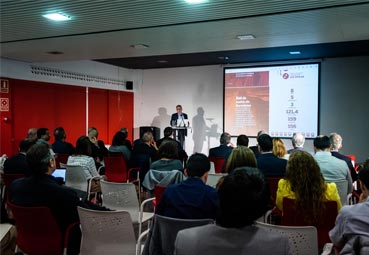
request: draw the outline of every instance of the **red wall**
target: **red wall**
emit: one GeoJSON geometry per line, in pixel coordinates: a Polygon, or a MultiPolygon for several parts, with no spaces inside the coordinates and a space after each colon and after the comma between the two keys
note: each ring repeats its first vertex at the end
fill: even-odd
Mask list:
{"type": "MultiPolygon", "coordinates": [[[[9,87],[10,105],[9,112],[0,112],[1,116],[1,126],[0,154],[6,154],[9,156],[17,153],[20,140],[26,137],[28,129],[32,127],[44,127],[48,128],[51,134],[51,139],[48,143],[53,143],[53,131],[56,127],[61,126],[65,129],[68,141],[75,145],[75,143],[78,137],[86,134],[86,87],[65,85],[33,81],[20,80],[16,79],[7,79],[9,82],[9,87]],[[5,122],[3,117],[8,117],[9,121],[5,122]]],[[[103,89],[88,88],[88,126],[95,126],[99,132],[99,139],[103,140],[106,144],[110,144],[113,136],[118,129],[125,126],[129,130],[133,130],[133,93],[103,89]]],[[[132,139],[132,132],[130,132],[130,139],[132,139]]],[[[1,96],[3,99],[4,95],[2,92],[1,96]]]]}

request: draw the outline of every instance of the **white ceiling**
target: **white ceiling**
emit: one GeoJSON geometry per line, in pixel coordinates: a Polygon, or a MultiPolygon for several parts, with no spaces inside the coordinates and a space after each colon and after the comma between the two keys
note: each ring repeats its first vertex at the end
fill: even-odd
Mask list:
{"type": "MultiPolygon", "coordinates": [[[[98,60],[209,52],[260,49],[288,46],[309,45],[369,40],[369,1],[347,0],[304,0],[264,0],[210,0],[206,3],[198,5],[188,5],[182,0],[147,0],[89,1],[62,0],[56,1],[9,1],[1,0],[1,57],[30,62],[85,60],[93,59],[98,60]],[[71,16],[72,20],[65,22],[51,22],[41,16],[52,11],[62,12],[71,16]],[[252,34],[257,38],[249,41],[240,41],[235,36],[243,34],[252,34]],[[145,44],[150,47],[144,49],[135,49],[130,46],[135,44],[145,44]],[[52,51],[64,52],[58,55],[48,54],[52,51]]],[[[309,57],[303,55],[299,58],[309,57]]]]}

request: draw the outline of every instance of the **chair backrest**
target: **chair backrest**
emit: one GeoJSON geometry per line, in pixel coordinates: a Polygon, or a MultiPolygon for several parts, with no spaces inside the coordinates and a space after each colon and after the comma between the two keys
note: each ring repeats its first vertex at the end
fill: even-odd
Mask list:
{"type": "Polygon", "coordinates": [[[125,159],[122,153],[119,154],[121,155],[117,155],[104,157],[105,170],[105,174],[109,182],[127,182],[127,164],[125,159]]]}
{"type": "Polygon", "coordinates": [[[86,254],[90,255],[99,254],[121,254],[134,255],[136,251],[136,240],[132,221],[129,213],[125,211],[101,211],[91,210],[80,207],[78,207],[78,211],[80,220],[82,233],[81,250],[81,255],[86,254]]]}
{"type": "Polygon", "coordinates": [[[298,226],[300,227],[283,226],[268,224],[266,223],[256,222],[257,226],[268,230],[272,232],[276,232],[284,235],[288,237],[290,248],[290,254],[307,255],[318,255],[318,250],[317,229],[313,226],[298,226]]]}
{"type": "Polygon", "coordinates": [[[211,219],[180,219],[167,217],[155,214],[153,221],[153,224],[151,228],[147,239],[145,245],[144,249],[143,254],[153,254],[172,255],[174,251],[174,246],[177,233],[181,230],[193,227],[205,225],[215,222],[211,219]]]}
{"type": "Polygon", "coordinates": [[[83,166],[71,165],[67,165],[61,164],[61,167],[65,167],[66,168],[65,181],[65,185],[69,187],[71,187],[75,189],[85,191],[83,192],[88,192],[88,182],[84,171],[83,166]]]}
{"type": "Polygon", "coordinates": [[[336,218],[338,213],[337,207],[337,203],[334,201],[328,201],[324,202],[325,208],[321,216],[317,222],[309,223],[306,222],[305,219],[304,211],[298,210],[295,205],[295,200],[293,199],[283,198],[283,204],[282,225],[289,226],[303,226],[312,225],[316,227],[318,231],[318,244],[319,248],[323,247],[325,243],[329,243],[330,241],[328,234],[329,231],[334,227],[336,218]]]}
{"type": "Polygon", "coordinates": [[[61,232],[51,211],[48,207],[28,207],[15,205],[8,202],[8,206],[12,213],[16,223],[17,235],[17,245],[24,253],[31,254],[37,254],[41,255],[44,254],[63,254],[63,237],[61,232]]]}
{"type": "Polygon", "coordinates": [[[67,164],[68,158],[71,155],[67,154],[58,153],[55,159],[56,164],[56,168],[62,168],[60,164],[60,163],[65,164],[67,164]]]}
{"type": "Polygon", "coordinates": [[[268,186],[270,193],[270,195],[275,205],[276,201],[276,194],[278,187],[278,183],[280,179],[285,178],[281,176],[280,177],[274,176],[267,176],[266,178],[266,182],[268,186]]]}
{"type": "Polygon", "coordinates": [[[150,169],[147,173],[142,184],[146,189],[150,190],[154,190],[155,185],[166,186],[173,184],[180,183],[185,178],[182,172],[178,170],[164,171],[160,170],[156,170],[150,169]]]}
{"type": "Polygon", "coordinates": [[[218,183],[219,179],[220,179],[228,174],[226,173],[220,173],[216,174],[212,173],[209,173],[208,176],[206,184],[210,186],[215,188],[217,183],[218,183]]]}
{"type": "Polygon", "coordinates": [[[129,212],[131,216],[132,222],[138,222],[139,214],[139,203],[135,186],[133,183],[117,183],[109,182],[102,180],[100,182],[103,199],[103,205],[110,209],[119,210],[123,210],[129,212]]]}
{"type": "Polygon", "coordinates": [[[215,173],[222,173],[222,169],[225,162],[225,157],[221,157],[209,156],[209,161],[214,162],[215,173]]]}
{"type": "Polygon", "coordinates": [[[6,191],[10,186],[13,181],[17,179],[24,178],[25,176],[25,174],[9,174],[1,173],[1,179],[2,179],[4,184],[2,190],[2,199],[4,202],[6,197],[5,195],[7,191],[6,191]]]}
{"type": "Polygon", "coordinates": [[[343,181],[338,181],[334,182],[336,185],[338,193],[339,194],[342,206],[347,204],[348,188],[348,184],[347,180],[341,180],[343,181]]]}
{"type": "Polygon", "coordinates": [[[155,185],[154,189],[155,201],[156,204],[159,204],[163,195],[163,194],[167,187],[165,186],[155,185]]]}

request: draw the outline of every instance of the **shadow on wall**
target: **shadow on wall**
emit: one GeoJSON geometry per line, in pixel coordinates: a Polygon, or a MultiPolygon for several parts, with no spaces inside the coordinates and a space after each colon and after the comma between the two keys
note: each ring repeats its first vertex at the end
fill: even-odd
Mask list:
{"type": "Polygon", "coordinates": [[[214,118],[204,118],[205,113],[204,109],[201,106],[197,108],[197,115],[195,115],[192,119],[192,124],[193,134],[192,136],[194,144],[193,153],[198,152],[203,152],[203,147],[206,140],[208,141],[207,147],[207,151],[209,150],[210,146],[210,139],[213,137],[217,139],[219,138],[220,134],[219,132],[218,134],[218,124],[217,124],[213,122],[214,118]],[[210,127],[207,125],[206,120],[210,123],[210,127]]]}
{"type": "Polygon", "coordinates": [[[167,114],[167,109],[164,107],[159,107],[158,110],[158,115],[154,117],[152,121],[151,126],[158,127],[160,128],[161,136],[162,138],[163,136],[163,129],[164,131],[165,127],[170,126],[171,115],[167,114]]]}

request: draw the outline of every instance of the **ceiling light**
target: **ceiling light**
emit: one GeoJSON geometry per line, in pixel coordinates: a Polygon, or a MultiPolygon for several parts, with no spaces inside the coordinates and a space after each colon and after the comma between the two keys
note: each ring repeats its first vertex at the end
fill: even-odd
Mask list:
{"type": "Polygon", "coordinates": [[[229,57],[227,56],[218,56],[218,59],[221,60],[229,60],[229,57]]]}
{"type": "Polygon", "coordinates": [[[158,60],[157,63],[162,64],[168,63],[168,61],[166,60],[158,60]]]}
{"type": "Polygon", "coordinates": [[[51,14],[41,15],[44,17],[50,19],[54,21],[63,21],[70,20],[71,18],[71,16],[60,13],[49,13],[51,14]]]}
{"type": "Polygon", "coordinates": [[[209,1],[207,0],[183,0],[187,3],[192,4],[198,4],[203,3],[209,1]]]}
{"type": "Polygon", "coordinates": [[[239,35],[236,37],[240,40],[250,40],[255,39],[255,36],[251,34],[246,34],[248,35],[239,35]]]}
{"type": "Polygon", "coordinates": [[[294,55],[298,55],[302,53],[299,51],[290,51],[289,54],[294,55]]]}
{"type": "Polygon", "coordinates": [[[150,47],[148,45],[142,44],[133,44],[135,45],[131,45],[130,47],[136,49],[144,49],[150,47]]]}

